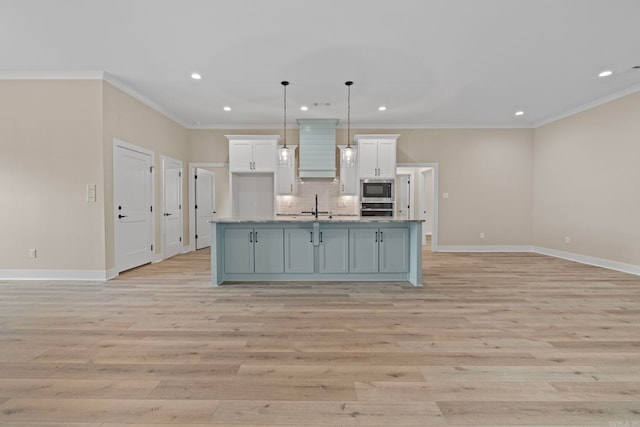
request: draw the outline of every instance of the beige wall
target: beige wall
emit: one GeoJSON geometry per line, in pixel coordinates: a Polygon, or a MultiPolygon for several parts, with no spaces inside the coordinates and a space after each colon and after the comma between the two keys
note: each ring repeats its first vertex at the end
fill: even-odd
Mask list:
{"type": "MultiPolygon", "coordinates": [[[[439,244],[447,246],[464,245],[531,245],[533,150],[533,129],[406,129],[364,130],[354,129],[351,134],[399,134],[397,163],[439,163],[439,244]],[[449,192],[449,199],[441,199],[442,192],[449,192]],[[485,239],[479,239],[480,231],[485,233],[485,239]]],[[[193,162],[228,162],[228,142],[224,134],[278,134],[278,130],[191,130],[189,134],[189,159],[193,162]]],[[[288,143],[297,144],[298,138],[297,128],[287,134],[288,143]]],[[[340,128],[337,132],[338,144],[346,140],[346,131],[340,128]]],[[[228,191],[223,194],[217,194],[216,199],[228,198],[228,191]]]]}
{"type": "Polygon", "coordinates": [[[533,234],[535,246],[580,254],[640,266],[640,121],[637,116],[640,109],[640,93],[636,93],[539,128],[535,130],[533,234]],[[570,244],[565,243],[565,237],[570,237],[570,244]]]}
{"type": "Polygon", "coordinates": [[[94,80],[17,81],[1,80],[0,85],[0,178],[0,269],[31,270],[86,270],[103,271],[105,267],[104,195],[101,135],[102,131],[102,82],[94,80]],[[97,186],[97,202],[86,202],[86,188],[88,184],[97,186]],[[30,247],[38,251],[35,259],[29,257],[30,247]]]}
{"type": "MultiPolygon", "coordinates": [[[[157,255],[162,253],[161,213],[162,193],[162,172],[161,154],[183,161],[183,171],[188,169],[188,132],[184,127],[106,82],[102,82],[103,88],[104,120],[104,131],[102,136],[104,161],[105,203],[106,266],[111,269],[114,265],[114,246],[113,233],[114,221],[113,192],[113,139],[121,140],[153,151],[155,156],[154,192],[155,200],[155,243],[154,248],[157,255]]],[[[186,246],[189,242],[188,221],[188,180],[185,173],[183,177],[183,242],[186,246]]]]}
{"type": "MultiPolygon", "coordinates": [[[[532,245],[640,266],[640,226],[636,215],[640,210],[639,125],[635,119],[640,108],[640,94],[634,94],[536,129],[418,129],[352,130],[352,134],[375,133],[398,134],[398,163],[439,163],[439,242],[440,246],[497,245],[532,245]],[[570,237],[570,244],[564,243],[565,236],[570,237]]],[[[3,225],[0,231],[0,270],[105,270],[113,267],[112,143],[114,138],[155,151],[156,252],[161,254],[161,154],[182,160],[185,170],[189,163],[228,163],[228,142],[224,134],[279,134],[278,130],[189,130],[104,81],[89,80],[20,81],[0,80],[0,113],[4,119],[0,131],[0,209],[3,225]],[[86,184],[97,185],[97,202],[86,202],[86,184]],[[29,248],[37,249],[37,259],[29,258],[29,248]]],[[[228,208],[228,168],[216,168],[216,188],[219,216],[228,208]]],[[[184,243],[188,245],[188,180],[184,178],[184,243]]],[[[290,129],[287,138],[290,144],[297,144],[298,130],[290,129]]],[[[345,140],[345,130],[337,131],[338,144],[345,140]]]]}

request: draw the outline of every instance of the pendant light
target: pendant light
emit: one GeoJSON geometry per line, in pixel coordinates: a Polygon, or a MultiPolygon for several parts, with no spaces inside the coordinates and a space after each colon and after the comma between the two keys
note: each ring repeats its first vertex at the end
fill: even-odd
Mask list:
{"type": "Polygon", "coordinates": [[[279,166],[288,167],[292,167],[293,153],[291,149],[287,147],[286,140],[287,127],[286,126],[287,123],[286,118],[286,89],[289,84],[289,81],[282,81],[281,84],[284,89],[284,126],[283,141],[283,145],[278,151],[278,162],[279,166]]]}
{"type": "Polygon", "coordinates": [[[346,167],[355,167],[356,151],[351,145],[350,128],[350,88],[353,83],[352,81],[348,81],[344,83],[348,89],[348,105],[347,128],[347,145],[342,151],[341,164],[346,167]]]}

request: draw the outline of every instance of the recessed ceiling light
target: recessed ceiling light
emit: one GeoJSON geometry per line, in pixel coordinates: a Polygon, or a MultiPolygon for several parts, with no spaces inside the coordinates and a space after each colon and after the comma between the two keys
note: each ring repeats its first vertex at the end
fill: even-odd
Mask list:
{"type": "Polygon", "coordinates": [[[231,107],[227,106],[223,107],[224,111],[231,111],[231,107]]]}
{"type": "Polygon", "coordinates": [[[614,73],[610,70],[606,70],[601,72],[597,75],[600,77],[605,77],[610,76],[614,73]]]}
{"type": "Polygon", "coordinates": [[[308,109],[308,107],[306,106],[302,106],[301,105],[300,110],[305,111],[309,110],[308,109]]]}
{"type": "Polygon", "coordinates": [[[515,114],[516,116],[520,116],[524,115],[524,112],[522,111],[516,111],[515,114]]]}
{"type": "Polygon", "coordinates": [[[385,111],[387,109],[386,106],[381,106],[377,109],[380,111],[385,111]]]}
{"type": "Polygon", "coordinates": [[[195,72],[191,74],[191,78],[195,80],[199,80],[203,78],[202,77],[201,74],[197,73],[196,74],[195,72]]]}

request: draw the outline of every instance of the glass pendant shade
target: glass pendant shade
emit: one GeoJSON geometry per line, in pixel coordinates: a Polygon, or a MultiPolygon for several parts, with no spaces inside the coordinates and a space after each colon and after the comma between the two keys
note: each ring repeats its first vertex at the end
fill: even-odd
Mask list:
{"type": "Polygon", "coordinates": [[[293,157],[293,153],[291,148],[284,146],[283,146],[279,148],[278,153],[278,165],[282,167],[290,167],[294,164],[292,163],[293,157]]]}
{"type": "Polygon", "coordinates": [[[356,152],[354,148],[350,146],[346,146],[342,151],[342,153],[341,164],[346,167],[355,167],[356,152]]]}
{"type": "Polygon", "coordinates": [[[344,83],[348,89],[348,103],[347,126],[347,146],[342,150],[342,154],[341,163],[344,167],[355,167],[356,150],[351,146],[350,131],[350,89],[352,84],[353,86],[353,81],[348,81],[344,83]]]}
{"type": "Polygon", "coordinates": [[[282,167],[289,167],[293,166],[293,150],[287,147],[286,138],[287,131],[286,112],[286,89],[289,84],[289,81],[282,81],[281,84],[284,90],[284,113],[283,126],[284,130],[283,135],[283,146],[279,148],[278,153],[278,165],[282,167]]]}

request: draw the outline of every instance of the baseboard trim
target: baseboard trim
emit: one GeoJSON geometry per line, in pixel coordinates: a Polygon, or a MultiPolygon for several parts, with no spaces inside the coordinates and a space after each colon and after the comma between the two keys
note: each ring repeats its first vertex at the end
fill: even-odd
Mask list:
{"type": "Polygon", "coordinates": [[[604,268],[634,275],[640,276],[640,266],[613,261],[574,253],[534,246],[483,246],[455,246],[439,246],[433,250],[439,252],[531,252],[580,263],[604,268]]]}
{"type": "Polygon", "coordinates": [[[640,276],[640,266],[613,261],[600,258],[594,257],[568,252],[540,247],[533,247],[532,251],[540,254],[568,260],[580,263],[604,268],[634,275],[640,276]]]}
{"type": "Polygon", "coordinates": [[[0,280],[59,280],[82,281],[105,281],[116,276],[111,276],[112,271],[100,270],[0,270],[0,280]]]}
{"type": "Polygon", "coordinates": [[[447,246],[439,245],[436,251],[439,252],[533,252],[533,246],[505,245],[462,245],[458,246],[452,245],[447,246]]]}

